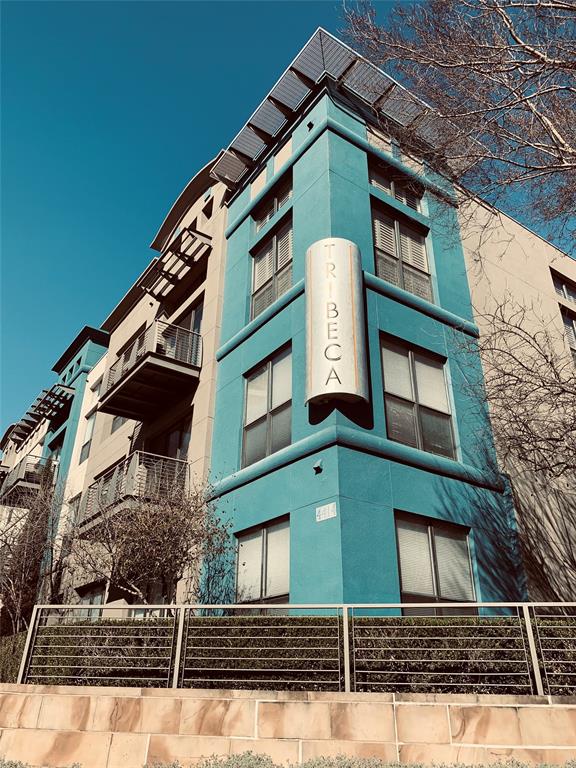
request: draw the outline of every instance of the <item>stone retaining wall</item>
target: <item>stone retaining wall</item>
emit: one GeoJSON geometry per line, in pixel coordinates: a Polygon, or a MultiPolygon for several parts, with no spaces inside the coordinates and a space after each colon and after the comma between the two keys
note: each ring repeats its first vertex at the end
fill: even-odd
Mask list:
{"type": "Polygon", "coordinates": [[[0,756],[25,761],[35,766],[63,767],[77,761],[85,768],[141,768],[147,762],[178,760],[186,767],[207,756],[235,754],[249,750],[268,754],[278,763],[299,763],[315,756],[343,754],[405,762],[458,762],[471,764],[514,758],[521,761],[559,763],[576,758],[576,698],[491,696],[485,695],[349,694],[217,690],[182,690],[21,685],[0,684],[0,756]]]}

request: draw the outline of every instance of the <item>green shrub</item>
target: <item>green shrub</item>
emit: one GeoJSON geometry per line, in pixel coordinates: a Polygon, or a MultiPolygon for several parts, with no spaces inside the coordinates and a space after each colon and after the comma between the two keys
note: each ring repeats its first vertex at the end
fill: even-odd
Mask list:
{"type": "MultiPolygon", "coordinates": [[[[334,757],[320,757],[309,760],[301,764],[298,768],[406,768],[406,765],[395,762],[386,762],[376,758],[362,758],[339,755],[334,757]]],[[[280,768],[267,756],[246,752],[240,754],[223,757],[214,756],[200,762],[197,768],[280,768]]],[[[509,760],[501,763],[486,765],[478,764],[474,768],[493,768],[497,764],[503,768],[559,768],[548,764],[537,765],[524,763],[513,760],[509,760]]],[[[434,765],[438,768],[466,768],[464,764],[443,763],[435,764],[413,763],[409,768],[430,768],[430,765],[434,765]]],[[[167,764],[161,763],[155,763],[144,768],[182,768],[178,761],[167,764]]],[[[569,760],[564,764],[565,768],[576,768],[576,760],[569,760]]]]}
{"type": "Polygon", "coordinates": [[[0,637],[0,682],[5,683],[14,683],[16,682],[27,633],[23,632],[15,635],[0,637]]]}

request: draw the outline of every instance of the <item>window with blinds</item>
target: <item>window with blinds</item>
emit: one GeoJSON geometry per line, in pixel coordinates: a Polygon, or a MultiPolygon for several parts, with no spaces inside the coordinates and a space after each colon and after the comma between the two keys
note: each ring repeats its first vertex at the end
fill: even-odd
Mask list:
{"type": "Polygon", "coordinates": [[[247,466],[273,453],[290,444],[291,440],[291,403],[292,381],[291,349],[287,349],[276,355],[247,377],[243,442],[242,466],[247,466]]]}
{"type": "Polygon", "coordinates": [[[384,392],[387,434],[389,439],[426,451],[452,458],[456,458],[451,415],[443,361],[436,357],[385,338],[382,342],[382,359],[384,379],[384,392]]]}
{"type": "Polygon", "coordinates": [[[292,250],[293,236],[292,225],[291,221],[283,226],[258,249],[253,258],[253,280],[251,314],[252,319],[256,317],[289,289],[292,284],[292,250]]]}
{"type": "Polygon", "coordinates": [[[429,267],[424,236],[412,227],[400,222],[385,212],[375,208],[372,213],[376,273],[378,277],[428,301],[433,300],[429,267]]]}
{"type": "MultiPolygon", "coordinates": [[[[401,596],[401,603],[426,603],[475,602],[475,593],[471,565],[469,545],[469,530],[464,527],[410,515],[396,515],[396,528],[401,596]]],[[[476,613],[476,609],[443,609],[439,607],[428,609],[404,609],[404,614],[453,614],[476,613]]]]}
{"type": "Polygon", "coordinates": [[[576,316],[562,308],[562,316],[564,325],[565,335],[575,364],[576,366],[576,316]]]}
{"type": "Polygon", "coordinates": [[[236,592],[238,602],[266,601],[271,602],[289,602],[290,562],[290,532],[289,519],[275,520],[266,525],[238,535],[236,592]]]}
{"type": "Polygon", "coordinates": [[[555,290],[558,295],[565,300],[576,303],[576,284],[571,282],[571,281],[555,272],[552,272],[552,277],[555,290]]]}
{"type": "Polygon", "coordinates": [[[369,163],[369,178],[371,185],[377,188],[396,199],[400,202],[416,211],[420,210],[421,195],[416,190],[408,181],[399,180],[392,169],[384,164],[373,161],[369,163]]]}
{"type": "Polygon", "coordinates": [[[283,183],[274,191],[264,201],[258,208],[254,216],[256,231],[260,231],[273,217],[279,211],[288,203],[292,196],[292,183],[290,178],[283,183]]]}

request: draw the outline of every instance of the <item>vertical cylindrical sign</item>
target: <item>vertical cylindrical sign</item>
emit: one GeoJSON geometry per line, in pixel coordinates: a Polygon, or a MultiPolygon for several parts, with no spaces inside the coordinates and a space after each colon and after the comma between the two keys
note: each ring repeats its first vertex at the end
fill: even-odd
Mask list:
{"type": "Polygon", "coordinates": [[[334,398],[351,401],[362,400],[369,401],[364,319],[363,281],[359,247],[354,242],[340,238],[327,238],[314,243],[308,250],[306,256],[306,322],[307,344],[307,387],[306,402],[327,401],[334,398]]]}

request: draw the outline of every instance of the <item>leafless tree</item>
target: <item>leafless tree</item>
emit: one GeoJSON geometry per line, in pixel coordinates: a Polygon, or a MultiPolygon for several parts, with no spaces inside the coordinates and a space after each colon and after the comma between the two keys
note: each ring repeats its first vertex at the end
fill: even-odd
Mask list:
{"type": "MultiPolygon", "coordinates": [[[[576,47],[573,42],[576,19],[576,0],[428,0],[424,2],[400,2],[379,26],[374,7],[365,1],[345,8],[347,34],[352,44],[428,105],[426,110],[400,131],[400,140],[435,168],[455,181],[461,197],[471,199],[481,197],[526,221],[529,210],[529,222],[566,250],[574,252],[576,239],[573,213],[576,208],[576,47]]],[[[394,121],[382,118],[393,132],[394,121]]]]}
{"type": "Polygon", "coordinates": [[[42,588],[46,602],[54,602],[58,593],[61,573],[62,541],[57,534],[58,522],[57,513],[59,505],[50,467],[46,467],[40,480],[39,488],[21,495],[16,506],[4,507],[0,527],[0,600],[2,604],[0,615],[0,626],[2,634],[15,634],[27,628],[32,609],[42,588]]]}
{"type": "Polygon", "coordinates": [[[543,317],[537,307],[527,307],[508,296],[490,309],[478,314],[477,318],[482,331],[477,347],[480,354],[484,376],[478,391],[484,393],[491,413],[493,430],[499,454],[504,466],[520,466],[547,480],[576,477],[576,366],[566,346],[556,319],[543,317]]]}
{"type": "Polygon", "coordinates": [[[185,585],[183,600],[198,600],[202,602],[225,602],[231,599],[233,556],[228,524],[207,500],[207,489],[199,486],[185,490],[178,484],[144,496],[130,497],[114,504],[101,504],[92,524],[76,527],[69,560],[69,569],[86,582],[103,581],[109,583],[111,589],[124,595],[130,602],[147,603],[160,597],[162,602],[175,602],[178,584],[185,585]]]}

